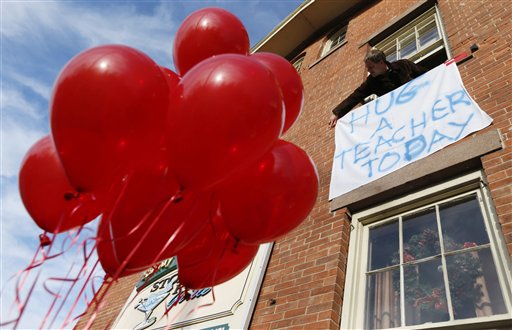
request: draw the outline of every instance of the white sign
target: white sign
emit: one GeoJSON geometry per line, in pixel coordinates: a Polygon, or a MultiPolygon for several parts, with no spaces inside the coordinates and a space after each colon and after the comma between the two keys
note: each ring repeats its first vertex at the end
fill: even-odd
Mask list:
{"type": "MultiPolygon", "coordinates": [[[[161,276],[140,288],[134,290],[113,325],[112,329],[132,329],[136,330],[149,329],[205,329],[212,330],[247,329],[250,321],[271,251],[272,244],[268,243],[260,246],[258,253],[250,265],[242,272],[232,279],[215,287],[183,292],[178,283],[178,270],[173,266],[161,276]]],[[[168,262],[172,266],[173,262],[168,262]]]]}
{"type": "Polygon", "coordinates": [[[427,156],[489,125],[493,121],[471,98],[464,87],[457,66],[453,64],[442,64],[419,77],[363,106],[353,110],[339,120],[336,126],[335,137],[335,149],[329,195],[329,200],[337,197],[427,156]]]}

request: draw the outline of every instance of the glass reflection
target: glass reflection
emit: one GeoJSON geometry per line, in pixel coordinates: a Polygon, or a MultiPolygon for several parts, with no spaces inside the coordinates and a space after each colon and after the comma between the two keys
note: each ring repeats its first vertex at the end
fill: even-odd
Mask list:
{"type": "Polygon", "coordinates": [[[488,316],[507,313],[493,260],[489,247],[478,251],[455,254],[447,257],[446,259],[452,305],[455,319],[461,319],[488,316]]]}
{"type": "Polygon", "coordinates": [[[398,222],[396,219],[395,221],[376,227],[370,229],[369,236],[369,247],[368,266],[368,270],[374,270],[397,264],[399,260],[397,259],[399,248],[399,241],[398,222]]]}
{"type": "Polygon", "coordinates": [[[413,265],[404,266],[404,287],[405,309],[405,317],[406,325],[415,325],[430,322],[440,322],[449,320],[449,316],[447,304],[441,259],[437,258],[429,261],[413,265]]]}
{"type": "Polygon", "coordinates": [[[366,303],[366,320],[365,329],[385,329],[389,328],[400,327],[401,323],[400,306],[400,273],[398,267],[393,270],[368,275],[368,283],[366,303]]]}
{"type": "Polygon", "coordinates": [[[485,228],[484,221],[476,195],[473,195],[468,198],[440,205],[440,214],[444,243],[444,247],[446,252],[477,246],[489,243],[489,239],[485,228]]]}
{"type": "Polygon", "coordinates": [[[420,212],[404,217],[403,224],[403,237],[404,241],[403,246],[403,262],[405,263],[428,257],[434,256],[440,254],[440,246],[437,227],[435,208],[430,208],[420,212]]]}

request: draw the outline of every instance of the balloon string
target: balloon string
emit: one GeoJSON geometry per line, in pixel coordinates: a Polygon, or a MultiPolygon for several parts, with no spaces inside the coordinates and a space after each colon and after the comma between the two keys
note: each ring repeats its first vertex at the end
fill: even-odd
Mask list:
{"type": "MultiPolygon", "coordinates": [[[[79,292],[70,309],[65,319],[62,324],[62,328],[64,328],[73,320],[70,320],[73,311],[76,307],[90,280],[96,268],[99,263],[98,259],[94,264],[79,292]]],[[[62,304],[63,306],[64,302],[63,300],[62,304]]]]}
{"type": "MultiPolygon", "coordinates": [[[[114,256],[116,260],[120,265],[112,276],[110,282],[108,283],[104,292],[96,302],[95,309],[85,328],[88,329],[93,323],[96,317],[97,313],[102,307],[104,303],[103,299],[106,294],[112,285],[113,281],[116,281],[125,269],[128,263],[141,246],[145,238],[150,234],[151,230],[156,224],[158,220],[165,210],[173,201],[171,198],[166,201],[164,206],[157,217],[155,217],[140,239],[125,259],[121,263],[116,253],[115,242],[122,238],[113,238],[110,241],[113,246],[114,256]]],[[[105,220],[109,223],[108,229],[112,237],[113,229],[110,221],[113,213],[115,213],[123,196],[125,193],[127,188],[127,184],[131,178],[130,174],[124,184],[122,189],[117,198],[107,220],[105,220]]],[[[150,209],[143,218],[140,223],[145,223],[152,213],[150,209]]],[[[137,230],[141,225],[139,224],[138,226],[130,231],[127,236],[137,230]]],[[[94,299],[96,300],[97,294],[94,299]]]]}
{"type": "MultiPolygon", "coordinates": [[[[150,225],[146,228],[144,233],[142,236],[137,242],[128,255],[122,262],[114,275],[114,278],[118,278],[119,276],[126,267],[128,263],[135,254],[139,249],[158,222],[158,221],[165,210],[173,201],[170,199],[168,199],[163,207],[160,211],[158,215],[151,221],[150,225]]],[[[152,213],[152,209],[145,214],[146,215],[142,218],[141,223],[146,223],[152,213]]],[[[119,258],[115,253],[116,249],[115,247],[115,243],[117,239],[112,239],[111,241],[113,245],[114,255],[119,264],[119,258]]],[[[113,224],[109,223],[109,228],[112,235],[112,225],[113,224]]],[[[160,255],[162,254],[162,250],[159,254],[160,255]]]]}
{"type": "MultiPolygon", "coordinates": [[[[166,243],[161,249],[152,262],[153,264],[159,261],[161,257],[168,247],[174,242],[176,238],[181,232],[182,231],[186,221],[182,221],[178,227],[169,238],[166,242],[166,243]]],[[[153,224],[159,221],[163,215],[167,210],[175,201],[173,198],[168,199],[158,214],[153,222],[153,224]]],[[[151,228],[149,228],[146,233],[146,234],[143,239],[145,238],[148,233],[149,233],[151,228]]]]}
{"type": "MultiPolygon", "coordinates": [[[[68,271],[65,278],[62,279],[58,278],[54,278],[52,277],[43,282],[43,285],[46,291],[51,294],[54,298],[49,307],[48,310],[39,327],[39,329],[43,329],[45,324],[48,320],[53,309],[57,301],[61,296],[60,293],[64,287],[65,281],[72,281],[69,277],[73,268],[74,264],[72,264],[68,271]],[[52,292],[46,285],[48,281],[61,281],[63,282],[59,289],[56,293],[52,292]]],[[[51,327],[51,323],[50,326],[48,327],[51,327]]]]}
{"type": "MultiPolygon", "coordinates": [[[[104,303],[105,303],[104,298],[111,288],[114,281],[117,281],[117,278],[114,278],[107,274],[106,279],[106,280],[102,286],[102,287],[106,288],[101,292],[101,290],[95,294],[92,300],[91,301],[90,305],[95,304],[92,314],[85,326],[84,329],[86,330],[90,329],[96,318],[98,313],[103,307],[104,303]]],[[[99,260],[95,263],[98,264],[99,260]]]]}
{"type": "MultiPolygon", "coordinates": [[[[106,223],[111,223],[112,218],[119,206],[119,203],[122,201],[127,189],[129,183],[132,179],[134,171],[127,175],[127,179],[123,182],[123,186],[111,210],[112,211],[108,213],[108,217],[102,220],[108,222],[106,223]]],[[[164,203],[163,209],[157,217],[157,220],[160,216],[170,204],[175,203],[181,201],[183,197],[181,189],[171,197],[167,197],[158,202],[155,209],[159,207],[164,203]]],[[[139,221],[135,226],[131,227],[131,229],[124,235],[116,237],[115,240],[119,240],[127,238],[131,235],[137,231],[145,224],[144,221],[139,221]]],[[[147,212],[143,218],[144,219],[148,218],[150,214],[154,212],[154,208],[147,212]]],[[[112,233],[112,227],[111,230],[111,235],[112,233]]]]}
{"type": "MultiPolygon", "coordinates": [[[[35,253],[29,265],[23,270],[13,275],[8,281],[17,278],[16,284],[15,295],[15,300],[11,306],[9,313],[10,314],[15,305],[18,309],[18,314],[16,318],[4,324],[9,324],[14,323],[13,329],[16,329],[23,315],[26,305],[27,305],[41,272],[40,268],[33,283],[27,295],[26,299],[23,303],[20,298],[20,293],[23,288],[28,277],[32,269],[40,266],[45,261],[45,257],[44,248],[49,245],[48,250],[49,252],[54,242],[55,236],[49,242],[49,244],[40,244],[35,253]],[[40,252],[42,255],[42,260],[37,259],[40,252]]],[[[3,322],[0,326],[4,326],[3,322]]]]}
{"type": "MultiPolygon", "coordinates": [[[[174,306],[177,306],[182,299],[185,298],[184,300],[188,301],[191,299],[189,293],[185,287],[180,284],[179,289],[178,297],[174,303],[174,304],[168,307],[158,321],[162,320],[165,316],[167,319],[166,326],[163,330],[168,330],[181,315],[185,309],[181,309],[173,318],[169,319],[169,314],[171,310],[174,306]]],[[[215,195],[216,194],[212,194],[209,200],[208,204],[208,208],[210,211],[208,218],[209,223],[214,236],[215,238],[215,227],[213,221],[214,214],[212,214],[212,207],[215,195]]],[[[213,302],[200,305],[189,311],[185,317],[186,318],[198,310],[205,307],[212,306],[215,302],[215,298],[214,289],[212,286],[211,289],[213,302]]],[[[224,253],[222,253],[221,258],[222,258],[224,253]]],[[[178,270],[179,273],[179,267],[178,270]]]]}
{"type": "MultiPolygon", "coordinates": [[[[113,246],[114,256],[116,260],[120,265],[114,274],[110,277],[110,281],[106,284],[105,290],[97,300],[98,295],[95,295],[94,300],[96,304],[92,315],[85,327],[87,329],[92,325],[97,315],[97,313],[102,307],[104,303],[103,299],[106,294],[112,285],[113,282],[117,280],[126,267],[128,263],[135,253],[140,247],[145,239],[149,234],[161,215],[165,210],[173,201],[172,199],[168,199],[157,217],[155,217],[139,241],[133,248],[128,256],[121,263],[116,253],[115,242],[122,238],[112,238],[110,241],[113,246]]],[[[132,172],[122,186],[122,189],[117,198],[108,217],[104,220],[109,224],[108,229],[110,233],[110,237],[113,237],[113,230],[111,222],[112,214],[114,214],[119,206],[119,204],[126,192],[127,186],[132,176],[132,172]]],[[[128,236],[137,230],[141,225],[147,221],[153,210],[149,210],[145,215],[139,225],[132,229],[126,236],[128,236]]]]}
{"type": "MultiPolygon", "coordinates": [[[[82,274],[87,274],[87,266],[91,257],[95,251],[96,247],[96,240],[91,238],[86,238],[81,244],[83,252],[83,259],[84,261],[81,268],[78,273],[76,281],[74,281],[68,290],[65,296],[57,310],[49,326],[50,327],[53,325],[58,315],[59,315],[74,287],[78,282],[82,274]],[[87,252],[87,243],[91,239],[94,243],[88,254],[87,252]]],[[[90,278],[94,272],[95,266],[90,270],[89,277],[85,280],[84,285],[87,284],[90,278]]]]}

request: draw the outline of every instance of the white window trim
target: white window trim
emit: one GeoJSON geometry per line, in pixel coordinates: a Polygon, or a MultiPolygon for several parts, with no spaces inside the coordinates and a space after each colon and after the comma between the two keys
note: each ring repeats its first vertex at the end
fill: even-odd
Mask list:
{"type": "MultiPolygon", "coordinates": [[[[377,43],[374,47],[384,50],[384,44],[388,44],[392,40],[397,43],[400,36],[407,30],[413,27],[416,31],[417,26],[433,15],[440,40],[430,42],[420,50],[416,52],[411,56],[403,58],[411,59],[412,58],[415,63],[419,62],[442,49],[444,48],[448,59],[452,56],[447,43],[448,39],[444,27],[437,5],[436,5],[426,11],[412,20],[397,31],[391,35],[377,43]]],[[[399,47],[395,45],[395,49],[397,52],[397,59],[403,59],[398,52],[399,47]]],[[[417,35],[415,37],[416,44],[418,42],[417,35]]]]}
{"type": "Polygon", "coordinates": [[[345,24],[336,30],[329,36],[327,41],[325,43],[322,50],[321,57],[324,57],[330,53],[335,49],[344,44],[346,41],[347,25],[345,24]],[[336,44],[336,45],[332,46],[333,42],[333,39],[337,39],[342,33],[344,35],[343,40],[336,44]]]}
{"type": "Polygon", "coordinates": [[[301,56],[295,60],[294,60],[292,64],[296,70],[296,71],[300,73],[302,66],[304,61],[305,55],[303,55],[301,56]]]}
{"type": "MultiPolygon", "coordinates": [[[[489,207],[492,200],[485,181],[485,177],[481,170],[460,177],[380,205],[357,213],[352,216],[351,226],[352,230],[350,237],[345,286],[341,316],[341,329],[364,329],[364,301],[366,284],[365,277],[367,255],[365,246],[368,241],[369,231],[365,228],[370,224],[403,212],[444,200],[451,197],[458,198],[464,194],[471,194],[476,192],[484,206],[484,221],[491,243],[497,247],[491,250],[494,258],[498,277],[502,288],[504,302],[509,313],[500,315],[489,316],[480,324],[484,325],[488,322],[512,319],[512,301],[509,292],[512,292],[512,278],[510,271],[512,267],[507,248],[495,214],[491,213],[493,209],[489,207]]],[[[475,318],[447,322],[433,323],[407,327],[403,326],[398,328],[415,329],[432,329],[449,326],[459,326],[467,324],[475,324],[475,318]]]]}

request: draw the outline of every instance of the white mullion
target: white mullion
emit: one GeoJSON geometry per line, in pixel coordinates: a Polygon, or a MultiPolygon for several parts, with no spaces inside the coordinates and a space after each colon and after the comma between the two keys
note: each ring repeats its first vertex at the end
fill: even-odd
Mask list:
{"type": "Polygon", "coordinates": [[[395,40],[395,46],[397,57],[396,59],[398,60],[401,59],[400,49],[401,47],[400,48],[399,36],[397,36],[397,38],[395,40]]]}
{"type": "Polygon", "coordinates": [[[451,293],[450,291],[447,266],[445,257],[444,240],[441,227],[441,222],[439,208],[439,204],[436,204],[435,208],[436,210],[436,218],[438,230],[438,234],[440,246],[441,260],[443,272],[443,276],[445,287],[445,291],[447,303],[447,306],[450,318],[450,322],[454,320],[453,310],[452,306],[451,293]]]}
{"type": "Polygon", "coordinates": [[[399,215],[398,219],[399,223],[399,257],[400,285],[400,295],[401,323],[401,327],[402,327],[406,326],[405,321],[405,312],[406,314],[405,308],[404,277],[403,262],[402,264],[403,258],[403,240],[402,221],[403,217],[399,215]]]}
{"type": "Polygon", "coordinates": [[[434,16],[436,21],[436,25],[438,29],[438,32],[440,32],[440,35],[439,35],[443,42],[446,53],[448,58],[451,58],[452,56],[450,47],[448,43],[448,38],[446,32],[445,32],[443,23],[438,8],[438,7],[437,3],[434,7],[434,16]]]}
{"type": "Polygon", "coordinates": [[[420,48],[419,38],[418,25],[415,25],[414,28],[415,41],[416,47],[416,52],[411,57],[415,55],[420,53],[421,49],[420,48]]]}

